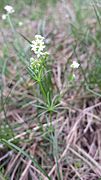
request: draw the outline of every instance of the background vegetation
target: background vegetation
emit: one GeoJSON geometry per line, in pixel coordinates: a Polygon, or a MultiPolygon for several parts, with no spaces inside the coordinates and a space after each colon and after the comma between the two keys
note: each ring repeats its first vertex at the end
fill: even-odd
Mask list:
{"type": "Polygon", "coordinates": [[[39,180],[43,179],[62,180],[76,179],[85,180],[101,180],[101,101],[101,5],[100,1],[78,0],[67,1],[63,0],[58,1],[54,0],[4,0],[0,2],[0,15],[1,19],[0,24],[0,91],[1,95],[0,106],[0,179],[3,180],[39,180]],[[50,72],[46,79],[48,81],[43,82],[46,91],[51,86],[52,96],[47,96],[47,102],[44,98],[38,85],[36,84],[28,70],[31,54],[29,42],[34,39],[35,34],[40,34],[45,37],[45,41],[47,48],[47,50],[50,54],[47,65],[50,72]],[[2,20],[2,14],[5,14],[4,6],[8,4],[14,7],[15,11],[11,16],[10,23],[6,20],[2,20]],[[70,66],[73,61],[77,61],[81,66],[75,70],[76,79],[72,81],[71,76],[72,70],[70,66]]]}

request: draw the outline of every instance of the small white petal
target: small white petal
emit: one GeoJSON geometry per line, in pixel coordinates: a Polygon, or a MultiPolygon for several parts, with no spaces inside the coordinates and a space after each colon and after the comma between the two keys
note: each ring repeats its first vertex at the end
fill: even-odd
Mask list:
{"type": "Polygon", "coordinates": [[[2,16],[2,20],[6,20],[7,16],[8,15],[4,14],[2,16]]]}
{"type": "Polygon", "coordinates": [[[0,143],[0,149],[3,149],[4,147],[4,145],[0,143]]]}
{"type": "Polygon", "coordinates": [[[43,39],[45,38],[40,35],[35,35],[35,39],[39,40],[37,39],[41,40],[45,40],[43,39]]]}
{"type": "Polygon", "coordinates": [[[71,65],[72,66],[70,67],[75,69],[79,67],[80,65],[78,62],[74,61],[73,62],[71,65]]]}
{"type": "Polygon", "coordinates": [[[76,77],[75,73],[74,75],[73,73],[73,79],[77,78],[76,77]]]}
{"type": "Polygon", "coordinates": [[[24,23],[20,21],[18,24],[20,26],[24,25],[22,24],[24,23]]]}

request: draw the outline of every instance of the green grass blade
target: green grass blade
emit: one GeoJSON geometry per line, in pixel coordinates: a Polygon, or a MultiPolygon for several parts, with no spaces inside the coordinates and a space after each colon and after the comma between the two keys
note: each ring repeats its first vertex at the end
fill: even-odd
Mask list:
{"type": "Polygon", "coordinates": [[[4,139],[2,139],[2,142],[6,144],[14,149],[22,154],[26,157],[31,160],[36,167],[36,169],[37,167],[39,171],[49,179],[47,180],[51,180],[51,179],[45,171],[36,161],[36,160],[33,159],[30,155],[20,148],[14,144],[4,139]]]}

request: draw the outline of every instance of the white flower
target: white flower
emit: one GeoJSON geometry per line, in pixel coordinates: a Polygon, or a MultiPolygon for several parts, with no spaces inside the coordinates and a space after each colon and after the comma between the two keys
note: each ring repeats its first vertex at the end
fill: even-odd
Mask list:
{"type": "Polygon", "coordinates": [[[6,20],[7,16],[8,15],[4,14],[2,16],[2,20],[6,20]]]}
{"type": "Polygon", "coordinates": [[[76,76],[73,72],[73,80],[74,78],[75,80],[76,76]]]}
{"type": "Polygon", "coordinates": [[[31,50],[34,51],[34,52],[37,56],[38,58],[43,55],[45,54],[43,54],[44,52],[43,51],[45,47],[44,41],[44,37],[43,37],[40,35],[35,35],[35,40],[33,40],[31,46],[31,50]]]}
{"type": "Polygon", "coordinates": [[[24,25],[23,24],[23,22],[19,21],[18,24],[20,26],[24,25]]]}
{"type": "Polygon", "coordinates": [[[11,14],[15,12],[12,6],[8,5],[7,5],[3,8],[8,12],[6,13],[11,14]]]}
{"type": "Polygon", "coordinates": [[[0,143],[0,149],[3,149],[4,147],[4,145],[0,143]]]}
{"type": "Polygon", "coordinates": [[[80,65],[78,62],[74,61],[73,62],[71,65],[71,68],[75,69],[79,67],[80,65]]]}
{"type": "Polygon", "coordinates": [[[45,38],[43,36],[39,35],[35,35],[35,39],[38,40],[43,41],[45,38]]]}

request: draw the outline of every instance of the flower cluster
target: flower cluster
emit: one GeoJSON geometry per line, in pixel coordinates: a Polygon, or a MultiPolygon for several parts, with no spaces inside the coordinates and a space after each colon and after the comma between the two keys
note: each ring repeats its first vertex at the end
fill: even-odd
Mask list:
{"type": "Polygon", "coordinates": [[[35,40],[33,40],[31,46],[31,50],[34,51],[34,52],[38,59],[39,58],[42,56],[46,55],[47,53],[48,52],[44,52],[45,46],[44,41],[44,37],[43,37],[40,35],[35,35],[35,40]]]}
{"type": "Polygon", "coordinates": [[[36,75],[37,72],[38,73],[39,70],[41,66],[41,61],[33,58],[30,58],[30,68],[33,69],[34,69],[36,75]]]}
{"type": "Polygon", "coordinates": [[[8,13],[9,14],[11,14],[15,12],[14,8],[12,6],[8,5],[7,5],[3,8],[5,9],[7,13],[7,14],[2,14],[4,15],[2,15],[2,20],[6,20],[7,16],[8,13]]]}
{"type": "Polygon", "coordinates": [[[41,74],[44,70],[44,65],[46,58],[48,54],[48,52],[44,51],[45,47],[44,39],[46,39],[40,35],[35,35],[35,39],[33,40],[31,45],[29,46],[31,46],[31,50],[34,51],[35,57],[30,58],[30,68],[33,70],[34,74],[38,75],[38,72],[41,72],[41,74]]]}
{"type": "Polygon", "coordinates": [[[74,72],[74,69],[78,69],[80,65],[78,62],[74,61],[73,62],[70,66],[72,69],[72,73],[70,77],[71,82],[72,81],[76,79],[76,76],[74,72]]]}
{"type": "Polygon", "coordinates": [[[11,14],[15,12],[12,6],[8,5],[7,5],[3,8],[8,12],[6,13],[11,14]]]}

